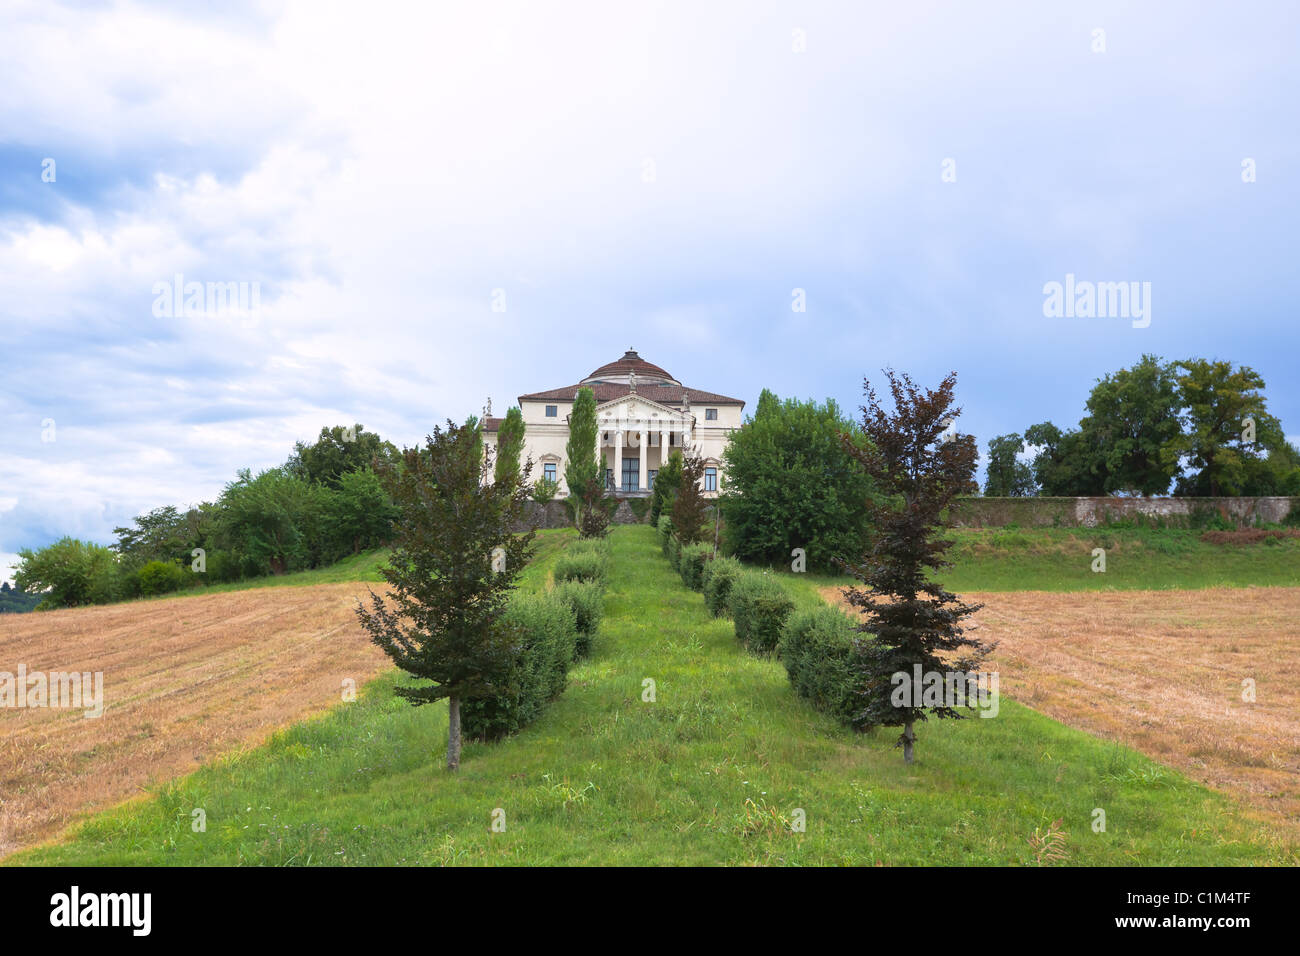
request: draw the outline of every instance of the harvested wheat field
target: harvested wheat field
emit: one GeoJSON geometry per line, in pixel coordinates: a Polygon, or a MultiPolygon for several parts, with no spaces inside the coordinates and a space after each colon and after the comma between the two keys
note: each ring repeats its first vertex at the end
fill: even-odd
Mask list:
{"type": "Polygon", "coordinates": [[[149,785],[181,775],[218,756],[261,742],[278,728],[341,702],[343,681],[352,677],[358,685],[387,667],[387,657],[369,641],[352,611],[365,584],[347,583],[249,590],[164,600],[0,617],[0,673],[72,671],[103,673],[104,713],[98,718],[86,718],[82,709],[36,707],[0,709],[0,856],[52,836],[84,812],[132,798],[149,785]]]}
{"type": "MultiPolygon", "coordinates": [[[[989,667],[1000,672],[1000,692],[1066,724],[1125,744],[1212,787],[1229,792],[1276,823],[1300,829],[1300,622],[1300,587],[1170,591],[964,593],[963,599],[986,605],[974,618],[981,638],[1000,642],[989,667]],[[1254,679],[1256,701],[1243,702],[1243,680],[1254,679]]],[[[840,588],[826,588],[822,596],[838,603],[840,588]]]]}

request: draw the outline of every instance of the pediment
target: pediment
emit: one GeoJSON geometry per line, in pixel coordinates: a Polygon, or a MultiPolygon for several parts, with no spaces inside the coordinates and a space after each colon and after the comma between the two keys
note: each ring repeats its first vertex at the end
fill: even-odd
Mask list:
{"type": "Polygon", "coordinates": [[[693,413],[659,403],[635,394],[628,394],[598,405],[596,409],[597,422],[636,420],[661,421],[680,425],[692,421],[695,417],[693,413]]]}

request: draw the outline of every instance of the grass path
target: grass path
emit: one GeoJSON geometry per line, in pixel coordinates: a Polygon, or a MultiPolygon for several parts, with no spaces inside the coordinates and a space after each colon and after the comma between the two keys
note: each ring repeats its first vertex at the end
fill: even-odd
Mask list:
{"type": "MultiPolygon", "coordinates": [[[[150,799],[98,816],[65,843],[22,855],[7,862],[102,864],[1002,864],[1034,863],[1030,835],[1060,819],[1067,861],[1080,864],[1235,864],[1296,861],[1295,848],[1270,844],[1266,831],[1239,820],[1236,805],[1131,751],[1096,740],[1004,699],[999,717],[922,725],[916,765],[904,768],[890,732],[856,737],[793,697],[779,663],[747,656],[737,645],[729,621],[710,618],[699,595],[684,588],[658,552],[653,529],[633,525],[613,532],[614,568],[593,656],[572,671],[568,688],[535,725],[497,745],[467,745],[459,776],[444,772],[446,707],[413,708],[391,696],[392,675],[371,683],[359,701],[279,735],[269,744],[175,782],[150,799]],[[192,833],[193,809],[206,810],[207,832],[192,833]],[[1106,833],[1091,831],[1094,807],[1106,811],[1106,833]],[[505,832],[491,832],[493,810],[504,810],[505,832]],[[791,832],[797,809],[806,814],[807,832],[791,832]],[[655,702],[642,701],[645,679],[655,682],[655,702]]],[[[553,553],[530,569],[530,584],[539,587],[553,553]]]]}

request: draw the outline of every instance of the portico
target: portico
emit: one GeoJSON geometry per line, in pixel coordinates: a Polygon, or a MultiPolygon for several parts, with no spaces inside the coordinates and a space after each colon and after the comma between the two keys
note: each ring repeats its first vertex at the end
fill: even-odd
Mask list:
{"type": "Polygon", "coordinates": [[[675,409],[640,397],[634,394],[597,406],[598,433],[597,452],[605,471],[607,488],[629,495],[648,494],[652,489],[652,480],[674,449],[690,448],[692,444],[693,416],[688,407],[675,409]]]}

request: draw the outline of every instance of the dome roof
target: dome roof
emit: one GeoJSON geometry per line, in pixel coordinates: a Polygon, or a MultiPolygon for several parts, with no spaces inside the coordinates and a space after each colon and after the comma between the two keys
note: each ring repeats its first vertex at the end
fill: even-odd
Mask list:
{"type": "Polygon", "coordinates": [[[632,373],[636,374],[638,384],[681,384],[663,369],[642,359],[635,350],[630,349],[620,358],[598,368],[580,383],[584,385],[599,383],[618,383],[627,384],[632,373]]]}

